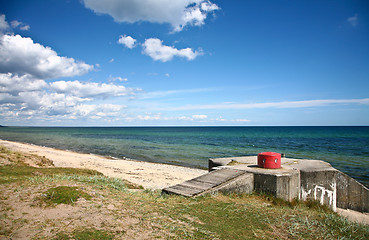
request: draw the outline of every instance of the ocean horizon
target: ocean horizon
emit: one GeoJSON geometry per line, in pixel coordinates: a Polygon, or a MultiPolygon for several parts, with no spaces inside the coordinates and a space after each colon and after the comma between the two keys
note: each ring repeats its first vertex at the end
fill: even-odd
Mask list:
{"type": "Polygon", "coordinates": [[[84,153],[88,153],[111,157],[118,160],[125,158],[158,163],[163,163],[196,168],[207,168],[209,158],[246,156],[255,155],[261,152],[270,151],[282,153],[291,158],[326,160],[334,167],[354,178],[369,188],[369,126],[249,126],[245,127],[227,126],[204,126],[132,127],[11,127],[0,127],[0,139],[21,142],[84,153]]]}

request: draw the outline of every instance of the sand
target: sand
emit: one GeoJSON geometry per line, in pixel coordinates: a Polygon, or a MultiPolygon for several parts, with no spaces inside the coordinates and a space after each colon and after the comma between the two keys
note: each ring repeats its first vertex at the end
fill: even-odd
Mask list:
{"type": "MultiPolygon", "coordinates": [[[[206,170],[197,169],[171,165],[146,162],[129,159],[112,159],[101,156],[89,154],[85,154],[46,147],[23,143],[8,141],[4,140],[0,140],[0,145],[4,146],[14,151],[19,151],[27,153],[36,154],[40,156],[44,156],[53,161],[55,167],[62,167],[83,168],[96,170],[107,176],[124,179],[142,186],[146,189],[160,189],[180,183],[207,173],[206,170]]],[[[360,213],[352,210],[340,209],[338,207],[337,212],[351,221],[362,223],[369,225],[369,213],[360,213]]]]}
{"type": "Polygon", "coordinates": [[[96,170],[107,176],[124,179],[142,186],[147,189],[161,189],[173,185],[178,184],[206,173],[206,170],[197,169],[171,165],[146,162],[129,159],[113,159],[101,156],[90,154],[85,154],[34,145],[10,141],[0,140],[0,145],[4,146],[14,151],[19,151],[27,153],[36,154],[40,156],[44,156],[53,161],[55,167],[60,167],[83,168],[96,170]]]}

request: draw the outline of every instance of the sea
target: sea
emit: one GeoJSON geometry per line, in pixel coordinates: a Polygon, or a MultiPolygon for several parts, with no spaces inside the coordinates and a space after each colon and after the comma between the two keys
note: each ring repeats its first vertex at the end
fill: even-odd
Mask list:
{"type": "Polygon", "coordinates": [[[84,153],[109,156],[117,160],[127,158],[143,161],[178,165],[187,167],[207,169],[209,158],[248,156],[268,151],[282,153],[287,157],[305,159],[315,159],[327,161],[334,167],[354,178],[369,188],[369,126],[313,126],[292,126],[290,127],[0,127],[0,139],[21,142],[84,153]]]}

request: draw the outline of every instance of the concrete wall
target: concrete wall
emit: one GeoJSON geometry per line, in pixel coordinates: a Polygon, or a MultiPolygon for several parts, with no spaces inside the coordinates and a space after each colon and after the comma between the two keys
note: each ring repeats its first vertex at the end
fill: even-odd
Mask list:
{"type": "Polygon", "coordinates": [[[330,170],[322,170],[306,171],[300,170],[300,177],[301,185],[300,187],[301,191],[300,195],[300,199],[305,200],[315,200],[319,201],[322,205],[326,205],[336,211],[336,198],[337,194],[336,185],[336,177],[337,171],[334,169],[330,170]]]}
{"type": "Polygon", "coordinates": [[[300,199],[305,200],[317,200],[322,204],[329,206],[335,211],[337,207],[345,209],[349,209],[362,212],[369,212],[369,190],[359,182],[345,174],[335,169],[331,170],[327,170],[300,171],[301,187],[301,192],[300,199]]]}
{"type": "Polygon", "coordinates": [[[269,193],[279,198],[283,199],[287,201],[291,201],[299,198],[300,187],[299,180],[299,171],[294,171],[289,174],[277,175],[272,174],[254,173],[254,191],[269,193]]]}
{"type": "Polygon", "coordinates": [[[215,192],[218,191],[225,193],[229,193],[233,192],[238,193],[243,193],[250,194],[253,192],[254,188],[254,175],[250,173],[246,173],[236,178],[231,181],[224,184],[212,190],[215,192]]]}
{"type": "Polygon", "coordinates": [[[369,212],[369,190],[363,185],[347,175],[337,170],[336,180],[337,186],[337,207],[346,209],[350,209],[362,212],[369,212]]]}

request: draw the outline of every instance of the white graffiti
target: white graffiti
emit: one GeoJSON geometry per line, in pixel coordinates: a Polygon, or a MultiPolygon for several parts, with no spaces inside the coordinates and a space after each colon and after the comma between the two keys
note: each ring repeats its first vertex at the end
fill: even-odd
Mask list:
{"type": "Polygon", "coordinates": [[[336,193],[337,195],[336,188],[336,183],[332,183],[330,186],[330,188],[331,190],[325,188],[321,186],[315,185],[315,187],[306,191],[305,191],[303,187],[301,187],[301,199],[303,200],[307,200],[310,195],[311,197],[311,192],[313,191],[314,200],[318,200],[323,206],[326,196],[328,198],[329,206],[331,206],[334,212],[335,210],[336,212],[336,193]]]}

